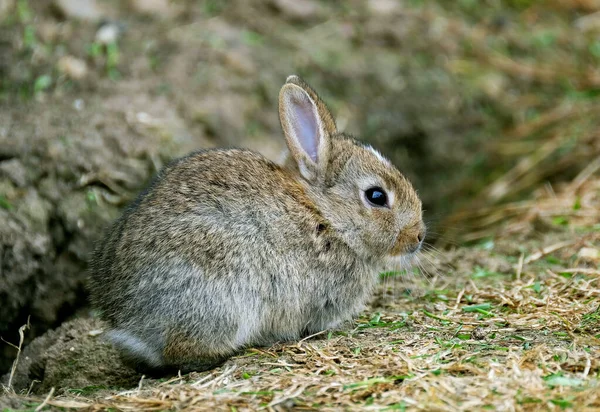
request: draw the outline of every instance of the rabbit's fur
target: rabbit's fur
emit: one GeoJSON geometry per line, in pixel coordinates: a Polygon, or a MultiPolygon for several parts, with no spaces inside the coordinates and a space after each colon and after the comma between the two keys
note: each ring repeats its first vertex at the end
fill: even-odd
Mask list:
{"type": "Polygon", "coordinates": [[[209,368],[246,346],[293,340],[333,327],[357,314],[370,296],[383,263],[412,257],[421,244],[424,234],[420,200],[409,182],[379,153],[338,132],[330,112],[313,90],[297,76],[290,76],[279,94],[280,116],[290,155],[281,166],[256,153],[245,150],[210,150],[197,152],[173,162],[161,171],[147,190],[130,206],[98,245],[91,263],[91,289],[93,302],[111,326],[109,337],[128,359],[144,369],[199,370],[209,368]],[[377,208],[365,198],[365,191],[372,187],[385,189],[389,205],[377,208]]]}

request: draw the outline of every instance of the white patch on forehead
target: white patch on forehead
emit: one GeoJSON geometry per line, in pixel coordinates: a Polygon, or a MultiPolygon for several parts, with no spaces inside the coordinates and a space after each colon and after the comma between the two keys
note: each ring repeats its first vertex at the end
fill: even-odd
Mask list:
{"type": "Polygon", "coordinates": [[[378,151],[371,146],[370,145],[366,145],[366,148],[372,152],[379,160],[387,166],[391,166],[391,165],[390,161],[386,158],[378,151]]]}

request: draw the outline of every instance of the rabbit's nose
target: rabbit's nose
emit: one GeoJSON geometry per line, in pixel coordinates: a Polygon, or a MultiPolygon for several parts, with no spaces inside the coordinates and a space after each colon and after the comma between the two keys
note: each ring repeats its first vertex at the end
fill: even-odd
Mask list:
{"type": "Polygon", "coordinates": [[[406,254],[411,254],[417,252],[422,245],[426,235],[426,230],[424,224],[421,222],[406,230],[400,232],[396,240],[396,242],[391,252],[391,255],[406,254]]]}
{"type": "Polygon", "coordinates": [[[425,237],[425,230],[421,229],[414,237],[413,241],[408,245],[406,247],[406,253],[411,254],[417,252],[421,247],[423,243],[423,241],[425,237]]]}
{"type": "Polygon", "coordinates": [[[425,226],[423,222],[419,222],[414,228],[412,233],[409,236],[405,245],[406,253],[414,253],[418,251],[422,245],[426,235],[426,230],[425,226]]]}

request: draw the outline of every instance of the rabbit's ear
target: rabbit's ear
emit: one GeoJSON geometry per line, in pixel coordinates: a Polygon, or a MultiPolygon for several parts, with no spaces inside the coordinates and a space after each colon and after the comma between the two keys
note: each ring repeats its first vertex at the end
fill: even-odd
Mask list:
{"type": "Polygon", "coordinates": [[[296,76],[290,76],[281,90],[279,98],[279,111],[282,127],[292,156],[298,165],[299,170],[303,177],[311,182],[324,174],[328,159],[331,135],[336,133],[336,127],[330,112],[310,87],[296,76]]]}

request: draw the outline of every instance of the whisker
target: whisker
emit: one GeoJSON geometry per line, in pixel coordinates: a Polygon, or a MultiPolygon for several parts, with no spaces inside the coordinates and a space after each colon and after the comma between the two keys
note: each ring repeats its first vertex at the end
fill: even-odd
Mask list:
{"type": "Polygon", "coordinates": [[[432,278],[436,278],[440,275],[440,271],[437,264],[426,254],[421,254],[421,256],[427,263],[430,267],[428,269],[423,263],[419,263],[422,269],[425,273],[432,278]]]}
{"type": "Polygon", "coordinates": [[[421,262],[418,262],[417,265],[421,273],[423,278],[428,282],[431,287],[432,285],[431,280],[431,276],[429,272],[424,267],[421,262]]]}
{"type": "Polygon", "coordinates": [[[433,250],[441,254],[443,251],[438,248],[433,244],[426,242],[424,242],[423,246],[427,247],[431,250],[433,250]]]}

